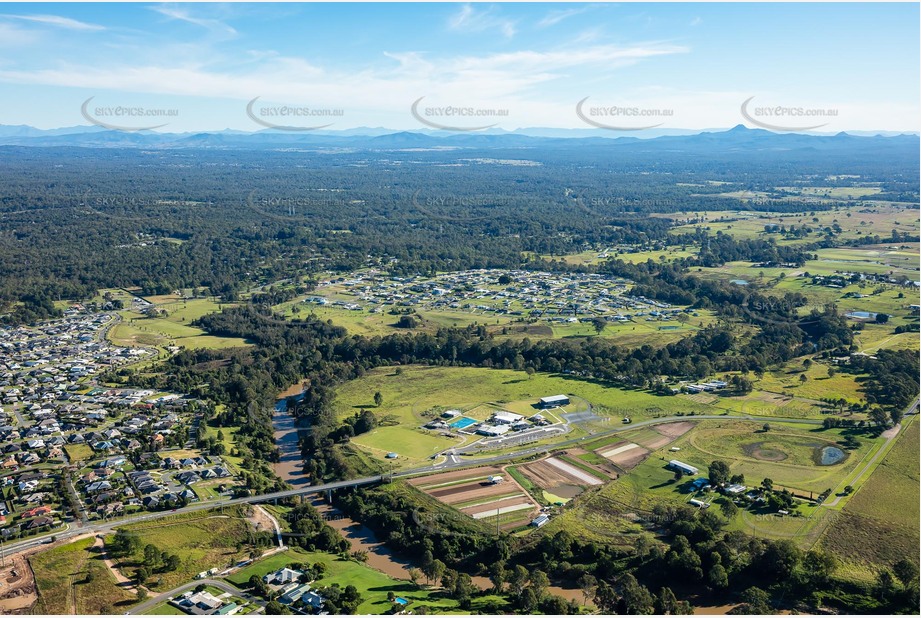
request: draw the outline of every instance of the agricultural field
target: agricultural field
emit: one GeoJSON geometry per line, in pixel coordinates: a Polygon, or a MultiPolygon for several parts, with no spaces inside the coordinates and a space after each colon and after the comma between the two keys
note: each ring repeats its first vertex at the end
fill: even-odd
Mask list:
{"type": "Polygon", "coordinates": [[[432,410],[457,409],[467,411],[484,404],[520,413],[537,412],[529,405],[546,395],[567,394],[590,403],[596,419],[578,425],[582,431],[610,429],[612,422],[620,424],[622,416],[628,415],[635,421],[674,414],[711,413],[710,406],[678,397],[661,397],[643,391],[618,389],[559,375],[537,374],[529,376],[522,371],[476,368],[410,366],[401,368],[400,374],[392,368],[374,369],[361,378],[342,385],[337,391],[334,406],[340,417],[350,416],[363,409],[373,410],[381,425],[370,432],[355,437],[350,441],[380,459],[389,452],[397,452],[400,456],[394,463],[396,469],[415,467],[440,451],[470,443],[470,438],[447,438],[439,432],[419,429],[433,418],[432,410]],[[373,394],[381,392],[382,403],[379,408],[374,405],[373,394]]]}
{"type": "Polygon", "coordinates": [[[533,462],[518,466],[514,469],[524,475],[530,482],[541,490],[543,498],[549,503],[556,504],[565,503],[581,494],[587,489],[599,487],[617,476],[617,471],[604,460],[598,461],[586,456],[591,454],[581,449],[568,449],[562,453],[533,462]]]}
{"type": "Polygon", "coordinates": [[[597,455],[609,461],[622,470],[629,471],[644,461],[654,451],[661,449],[694,428],[695,423],[688,421],[657,425],[619,435],[615,441],[608,439],[591,443],[587,446],[594,449],[597,455]]]}
{"type": "Polygon", "coordinates": [[[919,424],[912,421],[874,472],[836,515],[821,541],[823,547],[837,556],[843,563],[842,570],[850,577],[871,582],[875,578],[876,565],[892,563],[904,557],[912,558],[917,562],[917,549],[920,541],[918,528],[920,495],[919,497],[919,424]]]}
{"type": "Polygon", "coordinates": [[[409,481],[412,486],[441,502],[476,520],[494,525],[498,522],[499,527],[507,530],[526,525],[537,513],[540,507],[520,485],[508,474],[496,467],[482,467],[466,470],[449,472],[415,478],[409,481]],[[503,479],[498,482],[491,482],[487,479],[500,475],[503,479]]]}
{"type": "Polygon", "coordinates": [[[94,539],[90,538],[56,547],[32,556],[30,562],[36,578],[38,597],[34,612],[42,614],[120,614],[136,602],[136,596],[119,587],[114,577],[93,549],[94,539]]]}
{"type": "MultiPolygon", "coordinates": [[[[187,299],[171,296],[159,296],[146,299],[151,302],[157,311],[166,312],[157,317],[149,316],[133,308],[125,309],[118,312],[123,320],[110,330],[108,337],[114,344],[122,346],[160,347],[175,346],[190,348],[210,348],[219,349],[249,345],[241,339],[208,335],[202,330],[189,324],[203,315],[221,310],[224,305],[212,299],[201,298],[187,299]]],[[[127,307],[132,307],[130,301],[125,303],[127,307]]]]}

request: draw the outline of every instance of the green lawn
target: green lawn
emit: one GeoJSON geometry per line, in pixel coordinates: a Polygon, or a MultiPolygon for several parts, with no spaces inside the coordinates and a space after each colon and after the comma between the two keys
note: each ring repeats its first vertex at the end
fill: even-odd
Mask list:
{"type": "Polygon", "coordinates": [[[180,609],[167,602],[158,605],[143,613],[146,615],[188,615],[180,609]]]}

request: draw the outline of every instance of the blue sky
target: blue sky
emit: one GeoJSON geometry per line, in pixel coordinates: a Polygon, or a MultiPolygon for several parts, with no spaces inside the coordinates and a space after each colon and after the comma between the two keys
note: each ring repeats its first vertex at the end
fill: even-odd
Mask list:
{"type": "MultiPolygon", "coordinates": [[[[246,103],[259,96],[258,110],[281,105],[339,112],[318,118],[287,118],[286,124],[300,126],[331,124],[330,130],[379,125],[394,129],[422,129],[426,126],[409,112],[413,102],[424,96],[420,108],[429,120],[461,127],[493,124],[506,129],[525,127],[589,128],[576,112],[576,104],[587,97],[582,114],[619,127],[714,128],[747,123],[739,107],[752,96],[749,109],[780,106],[825,111],[820,121],[794,112],[759,119],[792,127],[823,123],[821,130],[919,130],[919,5],[915,3],[621,4],[48,4],[0,4],[0,124],[27,124],[44,128],[86,124],[80,105],[91,96],[90,115],[100,106],[175,110],[163,131],[256,130],[263,128],[246,114],[246,103]],[[439,107],[459,107],[493,115],[489,119],[435,115],[439,107]],[[641,111],[604,116],[597,108],[613,106],[641,111]]],[[[120,118],[123,125],[146,121],[120,118]]]]}

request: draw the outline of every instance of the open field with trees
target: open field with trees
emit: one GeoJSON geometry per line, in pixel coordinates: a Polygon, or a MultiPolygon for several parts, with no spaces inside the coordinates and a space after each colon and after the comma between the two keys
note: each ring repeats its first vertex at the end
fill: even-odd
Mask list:
{"type": "Polygon", "coordinates": [[[201,329],[190,324],[204,315],[218,311],[227,305],[210,298],[181,299],[177,297],[167,296],[165,297],[150,297],[146,299],[153,303],[150,315],[129,309],[119,311],[122,321],[112,328],[108,336],[113,343],[122,346],[136,346],[164,348],[168,346],[220,349],[248,345],[243,339],[211,336],[201,329]]]}
{"type": "Polygon", "coordinates": [[[106,538],[106,544],[125,575],[136,580],[143,580],[148,588],[162,592],[190,580],[199,573],[215,567],[226,568],[254,553],[259,554],[271,545],[273,535],[267,532],[255,533],[249,523],[241,517],[240,507],[226,509],[226,515],[215,512],[194,513],[164,518],[153,523],[133,524],[106,538]]]}
{"type": "Polygon", "coordinates": [[[135,595],[118,586],[114,577],[101,559],[98,553],[92,549],[95,540],[91,538],[59,546],[33,556],[30,561],[36,580],[38,599],[35,609],[38,613],[53,614],[120,614],[137,601],[135,595]]]}
{"type": "Polygon", "coordinates": [[[619,424],[625,414],[636,420],[676,414],[704,413],[708,407],[681,398],[656,396],[642,391],[611,388],[567,377],[510,370],[452,367],[412,367],[374,369],[359,379],[344,383],[336,392],[335,409],[340,419],[363,410],[371,410],[379,420],[379,426],[367,433],[354,437],[351,442],[381,457],[394,449],[402,456],[394,464],[403,467],[415,466],[434,453],[460,444],[460,440],[445,438],[436,432],[419,428],[433,417],[422,415],[432,410],[459,409],[463,411],[487,402],[500,409],[511,403],[508,409],[522,414],[541,397],[556,394],[572,394],[591,403],[592,411],[600,417],[596,423],[601,428],[613,422],[619,424]],[[381,392],[381,406],[375,406],[373,395],[381,392]]]}

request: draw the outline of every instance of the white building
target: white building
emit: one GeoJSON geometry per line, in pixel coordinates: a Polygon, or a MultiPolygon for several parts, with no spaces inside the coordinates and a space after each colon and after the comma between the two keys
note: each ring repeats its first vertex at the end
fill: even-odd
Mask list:
{"type": "Polygon", "coordinates": [[[510,425],[524,420],[526,418],[522,415],[506,411],[497,411],[492,416],[491,421],[496,424],[503,425],[510,425]]]}

